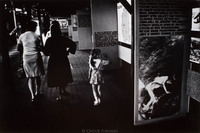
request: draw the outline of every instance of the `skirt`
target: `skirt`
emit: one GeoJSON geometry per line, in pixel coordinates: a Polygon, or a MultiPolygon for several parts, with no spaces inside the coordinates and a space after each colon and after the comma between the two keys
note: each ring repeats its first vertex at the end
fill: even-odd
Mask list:
{"type": "Polygon", "coordinates": [[[99,84],[103,84],[104,83],[104,79],[101,71],[99,70],[92,70],[90,80],[90,82],[88,83],[98,85],[99,84]]]}
{"type": "Polygon", "coordinates": [[[73,80],[70,64],[67,56],[61,57],[57,58],[59,57],[50,56],[48,64],[47,81],[48,88],[49,87],[65,87],[69,83],[73,82],[73,80]]]}
{"type": "Polygon", "coordinates": [[[44,75],[44,70],[43,61],[40,53],[36,53],[38,54],[28,55],[23,55],[23,67],[27,78],[28,77],[36,77],[44,75]]]}

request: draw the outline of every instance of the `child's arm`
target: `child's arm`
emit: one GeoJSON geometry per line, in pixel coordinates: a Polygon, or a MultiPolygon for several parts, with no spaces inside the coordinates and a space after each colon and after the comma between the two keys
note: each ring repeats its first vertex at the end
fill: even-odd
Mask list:
{"type": "Polygon", "coordinates": [[[89,80],[91,77],[92,70],[89,66],[88,77],[89,80]]]}
{"type": "Polygon", "coordinates": [[[92,68],[93,68],[91,64],[91,62],[92,56],[90,54],[89,58],[89,62],[88,60],[89,65],[88,78],[89,80],[91,78],[92,68]]]}
{"type": "Polygon", "coordinates": [[[94,69],[92,65],[91,64],[92,56],[90,54],[89,59],[89,68],[94,69]]]}

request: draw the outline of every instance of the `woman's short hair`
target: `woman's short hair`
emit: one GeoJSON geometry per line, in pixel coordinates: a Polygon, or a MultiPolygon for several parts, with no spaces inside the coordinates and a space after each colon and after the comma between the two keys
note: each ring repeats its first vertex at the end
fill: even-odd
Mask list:
{"type": "Polygon", "coordinates": [[[55,25],[59,27],[60,27],[60,23],[59,22],[54,20],[54,21],[51,22],[51,25],[55,25]]]}
{"type": "Polygon", "coordinates": [[[38,22],[33,21],[29,21],[29,23],[28,21],[26,25],[27,31],[31,31],[35,32],[36,31],[37,23],[38,22]]]}
{"type": "Polygon", "coordinates": [[[53,23],[55,24],[52,24],[50,28],[51,34],[51,36],[60,36],[62,34],[60,28],[57,24],[53,23]]]}

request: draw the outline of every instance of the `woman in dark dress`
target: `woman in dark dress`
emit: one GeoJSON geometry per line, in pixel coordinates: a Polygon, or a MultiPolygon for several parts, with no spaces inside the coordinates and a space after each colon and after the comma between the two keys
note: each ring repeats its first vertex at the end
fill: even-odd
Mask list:
{"type": "Polygon", "coordinates": [[[73,82],[73,81],[70,64],[68,58],[69,53],[75,54],[76,49],[76,45],[74,42],[67,38],[63,36],[62,37],[61,31],[59,26],[53,24],[50,28],[51,33],[51,37],[49,37],[46,41],[46,43],[44,49],[44,53],[46,56],[50,56],[48,64],[47,81],[48,87],[55,87],[59,89],[59,96],[57,99],[57,100],[61,100],[62,98],[62,94],[66,94],[65,88],[68,84],[69,83],[73,82]]]}

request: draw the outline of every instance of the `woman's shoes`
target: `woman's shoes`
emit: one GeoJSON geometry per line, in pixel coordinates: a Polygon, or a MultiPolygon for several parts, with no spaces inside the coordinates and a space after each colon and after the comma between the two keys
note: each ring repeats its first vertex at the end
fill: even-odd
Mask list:
{"type": "Polygon", "coordinates": [[[60,96],[56,98],[56,101],[62,101],[62,96],[61,98],[60,96]]]}
{"type": "Polygon", "coordinates": [[[31,101],[31,103],[34,103],[35,102],[35,98],[32,98],[31,101]]]}
{"type": "Polygon", "coordinates": [[[94,102],[94,106],[96,106],[100,104],[101,102],[100,98],[98,98],[96,102],[96,99],[94,102]]]}
{"type": "Polygon", "coordinates": [[[99,104],[99,102],[98,101],[94,101],[94,106],[100,105],[99,104]]]}

